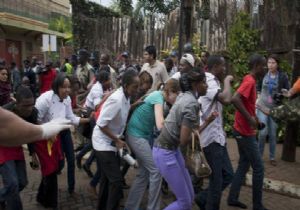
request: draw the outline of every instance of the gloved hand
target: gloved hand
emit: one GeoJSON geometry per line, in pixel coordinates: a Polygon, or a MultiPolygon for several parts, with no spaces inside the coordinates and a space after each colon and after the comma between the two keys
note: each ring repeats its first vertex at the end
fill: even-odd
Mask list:
{"type": "Polygon", "coordinates": [[[42,129],[43,135],[42,133],[42,138],[44,139],[48,139],[52,137],[57,135],[60,131],[71,128],[72,127],[71,122],[70,120],[62,119],[56,119],[47,123],[40,125],[42,129]]]}

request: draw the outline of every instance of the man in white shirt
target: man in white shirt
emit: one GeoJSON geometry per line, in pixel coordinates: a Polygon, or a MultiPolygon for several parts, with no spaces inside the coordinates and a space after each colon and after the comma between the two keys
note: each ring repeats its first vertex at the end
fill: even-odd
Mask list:
{"type": "Polygon", "coordinates": [[[152,75],[153,81],[151,89],[150,88],[149,93],[157,89],[158,85],[165,82],[169,79],[168,73],[164,64],[157,60],[156,59],[156,50],[155,46],[149,45],[151,46],[147,46],[144,51],[144,57],[145,63],[142,68],[141,71],[146,71],[152,75]]]}
{"type": "Polygon", "coordinates": [[[212,174],[210,176],[209,185],[208,189],[201,192],[197,195],[196,202],[199,206],[201,210],[205,209],[208,210],[219,210],[220,202],[222,191],[231,183],[233,176],[233,169],[228,154],[226,146],[226,135],[223,129],[223,119],[222,114],[224,105],[230,104],[232,95],[231,90],[231,82],[234,78],[229,74],[224,80],[224,88],[222,92],[221,87],[221,81],[223,80],[225,72],[225,61],[223,57],[214,55],[208,59],[208,72],[206,72],[206,81],[208,86],[207,95],[199,97],[199,102],[201,105],[201,113],[200,124],[203,124],[209,115],[213,112],[217,112],[219,113],[215,120],[210,123],[202,132],[200,137],[201,145],[202,147],[208,162],[212,170],[212,174]]]}

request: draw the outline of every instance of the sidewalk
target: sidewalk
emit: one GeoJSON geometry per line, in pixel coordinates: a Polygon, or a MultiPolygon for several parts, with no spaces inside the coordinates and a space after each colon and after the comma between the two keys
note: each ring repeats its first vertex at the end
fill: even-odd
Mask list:
{"type": "MultiPolygon", "coordinates": [[[[300,147],[297,147],[296,158],[296,162],[293,163],[284,161],[281,160],[282,148],[282,144],[277,144],[276,149],[276,156],[277,166],[271,165],[269,159],[269,144],[266,144],[265,146],[264,159],[263,157],[264,162],[265,172],[264,188],[282,194],[300,198],[300,176],[299,178],[300,172],[300,147]]],[[[234,139],[228,139],[228,150],[233,167],[236,168],[238,163],[239,157],[237,150],[237,145],[234,139]]],[[[247,177],[246,181],[247,185],[252,185],[252,174],[251,169],[247,177]]]]}
{"type": "MultiPolygon", "coordinates": [[[[67,189],[67,184],[66,167],[59,177],[59,204],[60,210],[89,210],[96,209],[97,200],[90,195],[87,189],[88,184],[90,179],[83,170],[76,169],[76,192],[80,195],[76,200],[68,196],[67,189]]],[[[288,163],[280,160],[281,149],[281,145],[277,145],[278,160],[278,165],[275,167],[269,164],[268,159],[265,157],[265,164],[266,178],[283,181],[290,183],[300,183],[300,178],[296,177],[300,175],[300,148],[296,149],[298,154],[296,163],[288,163]]],[[[28,181],[28,185],[21,194],[24,206],[24,210],[43,210],[44,208],[37,203],[35,199],[40,180],[40,171],[34,171],[27,165],[28,181]]],[[[263,198],[265,206],[269,209],[274,210],[295,210],[300,209],[300,199],[287,196],[269,191],[264,191],[263,198]]],[[[248,205],[248,209],[252,210],[252,191],[250,187],[244,186],[241,191],[240,200],[248,205]]],[[[236,148],[235,140],[229,138],[228,143],[228,149],[234,168],[236,167],[238,159],[237,146],[236,148]]],[[[227,188],[222,197],[221,210],[238,210],[238,208],[228,207],[226,203],[227,194],[229,193],[227,188]]],[[[170,191],[167,196],[163,196],[163,200],[162,207],[164,207],[173,201],[174,199],[170,191]]],[[[126,178],[129,185],[130,185],[137,171],[131,168],[126,178]]],[[[141,207],[143,210],[146,209],[147,198],[145,194],[141,207]]],[[[29,163],[30,159],[25,151],[27,163],[28,163],[29,163]]],[[[129,190],[124,190],[126,199],[129,190]]],[[[192,210],[197,210],[198,208],[195,204],[192,210]]],[[[95,173],[95,164],[93,164],[93,170],[95,173]]],[[[267,149],[265,156],[268,154],[267,149]]],[[[121,203],[125,203],[124,199],[121,203]]],[[[1,186],[1,180],[0,182],[0,188],[1,186]]]]}

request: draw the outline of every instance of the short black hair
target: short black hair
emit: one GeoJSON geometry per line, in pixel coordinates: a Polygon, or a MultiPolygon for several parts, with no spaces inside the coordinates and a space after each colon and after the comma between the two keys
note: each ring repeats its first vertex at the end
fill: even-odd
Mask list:
{"type": "Polygon", "coordinates": [[[206,77],[204,72],[201,72],[189,71],[187,72],[182,74],[179,80],[181,90],[183,91],[181,92],[191,91],[192,89],[192,83],[196,82],[200,82],[205,81],[205,79],[206,77]]]}
{"type": "Polygon", "coordinates": [[[96,80],[101,83],[102,83],[109,80],[111,76],[110,73],[111,72],[105,71],[101,70],[103,71],[99,71],[99,72],[96,76],[96,80]]]}
{"type": "Polygon", "coordinates": [[[134,78],[138,76],[138,73],[134,70],[130,69],[126,71],[125,72],[123,75],[121,80],[122,86],[123,87],[130,85],[134,80],[134,78]]]}
{"type": "Polygon", "coordinates": [[[59,88],[63,86],[65,79],[68,79],[70,82],[71,84],[71,80],[69,76],[68,76],[63,72],[62,72],[58,74],[54,80],[52,84],[52,89],[54,93],[58,95],[58,92],[59,88]]]}
{"type": "Polygon", "coordinates": [[[150,45],[146,47],[145,50],[148,54],[153,56],[153,59],[156,59],[156,47],[152,45],[150,45]]]}
{"type": "Polygon", "coordinates": [[[218,65],[222,64],[224,60],[223,56],[217,55],[213,55],[209,56],[209,57],[207,61],[207,65],[209,72],[213,67],[214,65],[218,65]]]}
{"type": "Polygon", "coordinates": [[[17,103],[20,103],[23,99],[27,99],[34,98],[33,94],[30,88],[22,85],[18,87],[16,93],[16,99],[17,103]]]}
{"type": "Polygon", "coordinates": [[[248,64],[249,69],[251,70],[256,67],[256,66],[265,62],[265,57],[259,54],[254,54],[250,56],[248,64]]]}

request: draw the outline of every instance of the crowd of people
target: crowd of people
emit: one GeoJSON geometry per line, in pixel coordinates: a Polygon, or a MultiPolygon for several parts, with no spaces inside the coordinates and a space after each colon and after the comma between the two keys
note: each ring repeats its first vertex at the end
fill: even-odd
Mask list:
{"type": "Polygon", "coordinates": [[[108,54],[94,54],[82,49],[68,59],[60,66],[48,61],[44,64],[35,58],[24,60],[22,70],[13,61],[9,68],[4,61],[0,61],[0,88],[1,122],[0,171],[3,183],[0,193],[1,209],[22,210],[22,203],[20,193],[28,183],[24,152],[21,143],[26,143],[31,157],[30,165],[33,170],[41,170],[41,180],[36,199],[38,203],[47,208],[58,209],[58,177],[67,161],[67,176],[68,192],[71,197],[77,198],[75,166],[84,170],[91,179],[89,186],[90,192],[98,198],[97,210],[120,210],[120,199],[125,199],[124,210],[139,210],[144,193],[149,190],[147,210],[161,210],[161,185],[167,186],[177,199],[164,208],[168,210],[190,210],[195,202],[201,210],[219,210],[223,190],[231,184],[227,204],[244,209],[248,207],[239,198],[240,190],[250,166],[253,170],[253,210],[264,210],[262,195],[264,172],[263,154],[265,142],[268,136],[270,148],[269,156],[271,165],[276,166],[275,154],[277,130],[277,123],[269,114],[269,110],[279,105],[278,93],[290,97],[300,92],[300,78],[290,90],[289,76],[279,68],[280,61],[277,55],[263,56],[256,53],[249,58],[249,71],[234,94],[232,89],[233,75],[226,75],[226,60],[221,55],[211,55],[207,52],[202,52],[200,58],[194,54],[190,42],[184,48],[184,53],[180,59],[176,51],[172,51],[168,57],[162,62],[157,59],[155,46],[147,46],[144,50],[144,65],[132,64],[129,51],[120,54],[121,65],[116,66],[108,54]],[[186,147],[190,142],[193,133],[200,133],[199,142],[212,172],[209,177],[209,186],[205,189],[198,185],[199,179],[185,167],[186,147]],[[224,130],[223,107],[232,104],[236,107],[233,129],[240,157],[237,169],[234,173],[226,146],[226,134],[224,130]],[[27,138],[16,143],[7,143],[11,137],[14,142],[17,137],[4,130],[14,128],[10,123],[4,124],[5,118],[15,122],[16,130],[28,129],[18,138],[27,138]],[[129,187],[126,182],[125,176],[130,166],[135,167],[138,173],[129,187]],[[1,108],[6,109],[23,119],[26,124],[1,108]],[[95,160],[97,168],[96,173],[92,172],[91,165],[95,160]],[[122,191],[130,187],[128,197],[124,198],[122,191]],[[90,151],[89,158],[83,163],[83,156],[90,151]],[[70,124],[76,128],[70,130],[70,124]],[[258,142],[256,134],[258,129],[258,142]]]}

